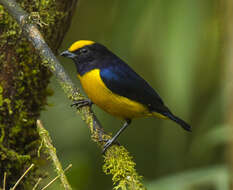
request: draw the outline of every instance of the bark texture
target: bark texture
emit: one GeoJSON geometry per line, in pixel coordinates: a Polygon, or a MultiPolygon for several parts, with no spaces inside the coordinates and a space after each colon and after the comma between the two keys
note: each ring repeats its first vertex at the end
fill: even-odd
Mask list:
{"type": "MultiPolygon", "coordinates": [[[[7,184],[6,189],[9,189],[29,166],[33,163],[37,166],[23,181],[18,187],[18,189],[30,189],[41,174],[38,168],[42,162],[37,157],[37,151],[40,145],[40,142],[36,127],[36,121],[40,114],[40,112],[46,104],[46,97],[51,95],[51,90],[47,88],[51,74],[41,63],[41,59],[35,52],[33,47],[23,35],[21,29],[13,18],[12,19],[1,4],[0,6],[0,85],[0,187],[2,187],[4,172],[7,172],[7,184]]],[[[56,53],[69,26],[73,12],[76,6],[77,0],[42,0],[38,1],[24,0],[17,0],[21,7],[29,13],[31,17],[40,28],[47,42],[51,48],[56,53]]]]}

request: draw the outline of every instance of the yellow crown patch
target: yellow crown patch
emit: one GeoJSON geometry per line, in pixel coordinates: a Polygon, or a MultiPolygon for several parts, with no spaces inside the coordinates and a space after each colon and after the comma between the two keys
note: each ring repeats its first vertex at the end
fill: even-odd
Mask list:
{"type": "Polygon", "coordinates": [[[79,40],[81,41],[77,41],[72,44],[68,50],[71,52],[75,51],[85,46],[90,45],[96,43],[94,41],[86,40],[79,40]]]}

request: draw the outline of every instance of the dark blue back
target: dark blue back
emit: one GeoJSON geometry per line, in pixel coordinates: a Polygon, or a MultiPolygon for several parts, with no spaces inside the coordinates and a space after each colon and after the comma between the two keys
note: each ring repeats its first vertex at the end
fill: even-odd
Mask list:
{"type": "MultiPolygon", "coordinates": [[[[115,56],[113,60],[113,56],[109,61],[111,61],[111,64],[105,64],[105,67],[102,67],[101,70],[100,74],[103,81],[108,88],[113,92],[121,96],[123,96],[147,106],[151,111],[155,111],[161,113],[168,111],[160,97],[151,86],[125,63],[117,57],[115,56]]],[[[103,60],[106,62],[109,60],[103,60]]]]}

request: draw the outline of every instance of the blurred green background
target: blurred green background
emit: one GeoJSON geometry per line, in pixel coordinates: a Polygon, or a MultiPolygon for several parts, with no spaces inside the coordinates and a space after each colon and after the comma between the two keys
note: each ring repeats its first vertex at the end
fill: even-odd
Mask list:
{"type": "MultiPolygon", "coordinates": [[[[163,98],[172,111],[192,125],[193,133],[188,133],[171,121],[150,118],[134,120],[131,125],[119,139],[122,145],[126,146],[134,158],[137,170],[144,178],[144,182],[149,190],[180,190],[184,189],[189,190],[222,190],[229,189],[229,176],[226,164],[227,127],[224,123],[222,100],[222,80],[221,47],[222,39],[219,21],[221,14],[219,7],[219,1],[215,0],[149,0],[145,1],[139,0],[80,0],[69,31],[64,40],[60,51],[67,49],[75,40],[86,39],[93,40],[103,44],[124,60],[151,84],[163,98]]],[[[69,102],[54,77],[51,82],[51,87],[54,91],[54,96],[50,97],[48,101],[50,105],[42,114],[41,118],[45,126],[50,132],[59,157],[65,167],[72,162],[73,166],[67,174],[69,180],[74,189],[88,190],[93,189],[107,190],[112,188],[111,176],[105,176],[102,171],[102,165],[103,161],[101,152],[91,140],[88,128],[70,106],[71,102],[69,102]]],[[[104,112],[95,106],[92,107],[99,118],[106,131],[114,133],[120,128],[122,122],[104,112]]],[[[76,71],[73,63],[67,59],[59,58],[65,68],[79,88],[80,84],[76,77],[76,71]]],[[[53,185],[50,189],[60,189],[59,183],[53,185]]],[[[54,174],[50,172],[50,178],[54,174]]]]}

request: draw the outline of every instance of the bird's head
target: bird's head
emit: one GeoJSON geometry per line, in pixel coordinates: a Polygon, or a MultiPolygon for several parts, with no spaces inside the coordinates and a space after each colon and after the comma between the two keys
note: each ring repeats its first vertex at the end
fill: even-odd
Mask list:
{"type": "Polygon", "coordinates": [[[100,58],[103,58],[103,56],[107,55],[108,50],[104,46],[93,41],[87,40],[82,40],[74,42],[71,46],[70,46],[68,50],[62,52],[60,55],[71,59],[77,64],[90,62],[94,60],[96,60],[100,58]]]}
{"type": "Polygon", "coordinates": [[[68,50],[63,51],[60,55],[71,59],[74,61],[78,72],[81,73],[85,72],[94,68],[102,67],[105,63],[109,63],[110,62],[105,60],[112,60],[112,56],[116,56],[111,52],[104,46],[100,44],[93,41],[87,40],[81,40],[73,43],[68,49],[68,50]]]}
{"type": "Polygon", "coordinates": [[[83,56],[87,57],[90,53],[89,45],[90,46],[96,43],[94,41],[84,40],[79,40],[81,41],[77,41],[70,46],[68,50],[62,52],[60,55],[75,60],[83,56]]]}

